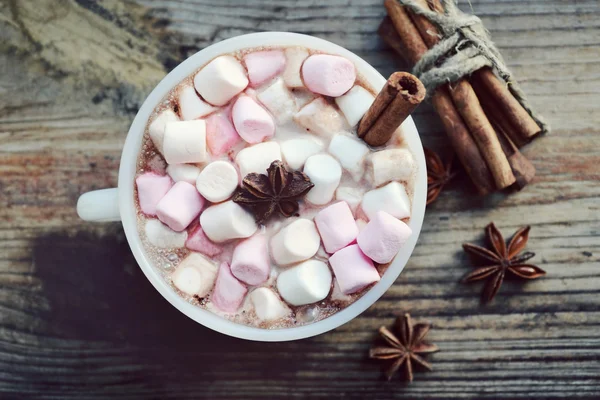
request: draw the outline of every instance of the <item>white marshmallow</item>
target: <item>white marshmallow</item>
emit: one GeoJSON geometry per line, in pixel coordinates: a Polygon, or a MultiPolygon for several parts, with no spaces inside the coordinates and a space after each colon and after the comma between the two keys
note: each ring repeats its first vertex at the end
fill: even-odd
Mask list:
{"type": "Polygon", "coordinates": [[[415,168],[415,163],[412,154],[408,149],[388,149],[375,152],[370,155],[369,160],[372,165],[373,175],[373,181],[376,187],[391,181],[406,181],[410,180],[415,168]]]}
{"type": "Polygon", "coordinates": [[[289,121],[297,111],[296,103],[289,89],[285,85],[282,79],[277,79],[275,82],[265,89],[260,91],[257,96],[258,100],[271,112],[279,124],[283,124],[289,121]]]}
{"type": "Polygon", "coordinates": [[[335,191],[339,185],[342,174],[342,169],[339,163],[332,156],[325,154],[318,154],[309,157],[306,161],[303,171],[310,179],[314,186],[306,195],[305,199],[309,202],[315,205],[323,205],[329,203],[333,198],[335,191]]]}
{"type": "Polygon", "coordinates": [[[166,109],[159,114],[148,127],[148,131],[149,135],[157,150],[162,154],[163,152],[163,145],[165,129],[165,126],[168,122],[179,121],[179,118],[172,109],[166,109]]]}
{"type": "Polygon", "coordinates": [[[317,96],[312,92],[308,90],[300,89],[295,89],[293,92],[294,99],[296,104],[296,107],[299,109],[303,107],[307,104],[314,100],[317,96]]]}
{"type": "Polygon", "coordinates": [[[378,211],[384,211],[393,216],[400,219],[410,217],[410,200],[407,194],[405,187],[401,184],[397,182],[392,182],[382,187],[369,191],[363,197],[361,207],[367,217],[373,219],[378,211]]]}
{"type": "Polygon", "coordinates": [[[249,296],[252,303],[253,303],[256,315],[260,320],[267,321],[275,320],[287,316],[290,312],[290,310],[271,289],[265,287],[261,287],[252,291],[249,296]]]}
{"type": "Polygon", "coordinates": [[[299,47],[293,47],[285,49],[286,63],[286,67],[283,73],[283,77],[285,84],[289,87],[300,87],[304,86],[301,76],[300,72],[302,64],[309,54],[307,50],[303,48],[299,47]]]}
{"type": "Polygon", "coordinates": [[[356,223],[359,229],[359,232],[363,230],[366,226],[369,223],[362,219],[358,219],[357,218],[356,223]]]}
{"type": "Polygon", "coordinates": [[[233,239],[250,237],[257,230],[257,226],[253,216],[237,204],[230,200],[207,208],[200,216],[200,224],[204,232],[210,240],[218,243],[233,239]]]}
{"type": "Polygon", "coordinates": [[[297,306],[309,304],[317,302],[327,297],[331,288],[332,279],[332,275],[330,270],[326,263],[316,260],[308,260],[294,267],[280,273],[277,282],[277,288],[280,294],[285,301],[292,305],[297,306]]]}
{"type": "Polygon", "coordinates": [[[237,171],[231,163],[224,161],[214,161],[206,166],[199,174],[196,181],[196,188],[204,198],[211,202],[220,202],[230,198],[238,185],[239,180],[237,171]]]}
{"type": "Polygon", "coordinates": [[[194,120],[190,121],[183,121],[169,122],[166,124],[163,145],[163,154],[168,164],[192,163],[203,162],[206,160],[206,125],[204,120],[194,120]]]}
{"type": "Polygon", "coordinates": [[[195,185],[197,177],[200,173],[200,168],[193,165],[187,164],[172,164],[167,166],[166,170],[167,174],[171,177],[173,181],[177,182],[182,181],[195,185]]]}
{"type": "Polygon", "coordinates": [[[364,163],[365,157],[369,152],[369,148],[361,141],[342,134],[337,134],[331,141],[328,148],[329,153],[333,155],[340,163],[352,176],[355,181],[359,181],[362,177],[364,173],[364,163]]]}
{"type": "Polygon", "coordinates": [[[349,125],[352,127],[356,126],[375,100],[375,98],[371,93],[361,86],[356,85],[342,96],[335,98],[336,103],[344,115],[349,125]]]}
{"type": "Polygon", "coordinates": [[[255,173],[265,174],[267,169],[274,160],[282,160],[280,147],[278,143],[272,141],[270,142],[264,142],[243,149],[236,155],[235,160],[239,168],[242,180],[247,174],[254,172],[255,173]]]}
{"type": "Polygon", "coordinates": [[[203,297],[207,295],[214,285],[218,269],[216,265],[200,254],[191,252],[179,265],[171,276],[172,281],[175,287],[181,291],[189,295],[196,295],[203,297]]]}
{"type": "Polygon", "coordinates": [[[224,105],[246,88],[249,82],[244,67],[236,58],[226,55],[214,59],[200,70],[194,77],[194,85],[198,93],[208,102],[214,105],[219,106],[224,105]]]}
{"type": "Polygon", "coordinates": [[[216,110],[214,107],[200,99],[193,86],[185,86],[178,92],[178,99],[179,111],[182,120],[192,120],[206,116],[216,110]]]}
{"type": "Polygon", "coordinates": [[[319,249],[320,241],[320,237],[316,227],[313,221],[306,219],[297,219],[282,229],[271,238],[270,246],[272,258],[277,265],[284,266],[308,259],[314,256],[319,249]]]}
{"type": "Polygon", "coordinates": [[[354,214],[355,214],[358,207],[361,203],[364,191],[360,188],[347,186],[340,186],[336,191],[335,196],[336,200],[345,201],[348,205],[354,214]]]}
{"type": "Polygon", "coordinates": [[[344,118],[339,114],[335,108],[328,103],[323,97],[319,97],[304,106],[294,117],[295,122],[315,134],[328,138],[336,134],[350,129],[344,118]]]}
{"type": "Polygon", "coordinates": [[[149,243],[160,248],[183,248],[188,235],[186,231],[178,232],[172,230],[157,219],[150,219],[146,221],[145,228],[145,235],[149,243]]]}
{"type": "Polygon", "coordinates": [[[291,169],[298,170],[303,166],[307,158],[318,153],[323,149],[323,145],[322,141],[310,135],[308,135],[304,138],[297,138],[284,141],[281,145],[281,152],[284,160],[291,169]]]}

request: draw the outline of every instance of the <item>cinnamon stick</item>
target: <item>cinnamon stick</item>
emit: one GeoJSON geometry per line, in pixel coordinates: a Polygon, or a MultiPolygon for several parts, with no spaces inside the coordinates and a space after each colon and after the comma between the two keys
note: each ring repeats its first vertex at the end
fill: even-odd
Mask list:
{"type": "Polygon", "coordinates": [[[398,3],[394,0],[385,0],[384,5],[401,42],[405,51],[404,57],[411,63],[416,64],[428,49],[415,26],[412,22],[405,9],[398,3]]]}
{"type": "MultiPolygon", "coordinates": [[[[472,74],[471,79],[476,93],[479,99],[485,96],[492,98],[496,107],[499,109],[502,115],[499,119],[507,121],[507,128],[505,132],[519,148],[528,143],[541,133],[541,129],[535,121],[523,107],[514,97],[508,89],[505,83],[495,76],[490,68],[485,67],[472,74]]],[[[439,13],[444,13],[444,9],[440,0],[427,0],[427,2],[419,1],[421,5],[439,13]]],[[[430,25],[431,23],[422,16],[418,16],[418,19],[425,19],[430,25]]],[[[430,47],[433,45],[428,43],[430,47]]]]}
{"type": "MultiPolygon", "coordinates": [[[[478,191],[482,194],[487,194],[494,190],[493,178],[487,165],[477,145],[471,136],[465,124],[453,103],[448,92],[448,85],[442,85],[432,96],[432,102],[441,118],[449,138],[459,159],[478,191]]],[[[386,0],[384,4],[397,33],[403,49],[403,56],[414,65],[428,49],[415,26],[402,6],[393,0],[386,0]]]]}
{"type": "Polygon", "coordinates": [[[502,129],[497,127],[498,135],[503,150],[510,164],[513,173],[516,179],[512,187],[520,191],[532,181],[535,176],[536,171],[533,165],[519,150],[502,129]]]}
{"type": "MultiPolygon", "coordinates": [[[[487,118],[471,85],[466,79],[461,79],[451,86],[450,94],[457,109],[468,127],[487,163],[498,189],[503,189],[512,185],[516,180],[506,156],[503,151],[495,131],[487,118]]],[[[431,48],[439,42],[438,28],[422,15],[415,14],[408,12],[422,39],[431,48]]],[[[429,7],[427,0],[415,0],[415,3],[425,8],[429,7]]]]}
{"type": "Polygon", "coordinates": [[[495,105],[502,114],[502,119],[508,121],[510,128],[508,132],[509,136],[515,141],[515,144],[519,143],[519,147],[529,142],[541,133],[541,129],[529,114],[514,97],[507,88],[505,83],[495,76],[491,69],[486,67],[473,73],[471,80],[479,85],[474,87],[479,98],[486,96],[493,98],[495,105]]]}
{"type": "Polygon", "coordinates": [[[378,34],[388,46],[396,52],[403,60],[409,62],[405,59],[404,55],[407,50],[405,49],[401,40],[389,16],[386,16],[381,23],[378,28],[378,34]]]}
{"type": "MultiPolygon", "coordinates": [[[[438,88],[432,97],[432,104],[439,116],[450,141],[467,173],[471,178],[478,190],[483,194],[493,191],[495,188],[493,184],[491,175],[478,149],[461,117],[454,106],[447,91],[448,85],[438,88]]],[[[404,61],[409,62],[406,58],[407,52],[400,37],[393,24],[389,16],[386,16],[378,28],[378,33],[382,38],[404,61]]]]}
{"type": "Polygon", "coordinates": [[[517,147],[521,147],[527,143],[527,140],[523,139],[521,135],[517,134],[510,120],[502,115],[496,101],[496,99],[493,94],[489,93],[483,86],[481,79],[471,79],[471,83],[486,114],[492,123],[494,127],[498,127],[517,147]]]}
{"type": "Polygon", "coordinates": [[[488,119],[470,83],[463,78],[450,87],[450,94],[457,109],[463,118],[484,157],[493,176],[497,189],[504,189],[514,184],[516,179],[513,173],[507,158],[503,151],[497,135],[494,129],[488,119]]]}
{"type": "MultiPolygon", "coordinates": [[[[488,119],[492,124],[497,134],[498,140],[510,166],[515,179],[514,186],[518,191],[532,181],[535,174],[535,168],[527,158],[520,153],[516,144],[520,142],[519,146],[526,142],[510,122],[516,118],[520,123],[528,119],[535,124],[535,128],[529,126],[529,130],[539,129],[533,120],[493,73],[490,68],[486,67],[474,73],[471,80],[473,88],[488,119]],[[501,103],[510,103],[511,107],[503,109],[505,113],[520,108],[528,117],[504,117],[498,106],[499,97],[501,103]]],[[[423,16],[411,14],[413,18],[419,21],[418,27],[422,36],[429,46],[433,46],[438,41],[436,36],[437,30],[435,26],[423,16]]],[[[439,0],[430,0],[426,3],[420,2],[422,6],[426,6],[439,13],[444,13],[443,7],[439,0]]]]}
{"type": "Polygon", "coordinates": [[[394,132],[418,105],[422,102],[425,97],[426,92],[424,87],[420,80],[411,74],[404,72],[395,72],[390,77],[362,119],[359,124],[357,134],[368,144],[372,146],[382,146],[389,140],[394,132]]]}
{"type": "MultiPolygon", "coordinates": [[[[512,140],[512,138],[508,133],[507,129],[512,129],[508,125],[502,114],[493,102],[482,101],[482,105],[485,112],[496,131],[503,150],[508,160],[516,180],[513,186],[515,189],[520,190],[533,180],[535,173],[535,168],[531,162],[521,153],[516,145],[512,140]]],[[[477,86],[475,88],[477,92],[477,86]]]]}
{"type": "Polygon", "coordinates": [[[480,194],[488,194],[495,190],[493,179],[484,159],[483,159],[478,147],[471,136],[468,129],[454,105],[448,92],[448,85],[444,85],[439,87],[431,98],[432,104],[439,116],[453,148],[463,167],[480,194]]]}

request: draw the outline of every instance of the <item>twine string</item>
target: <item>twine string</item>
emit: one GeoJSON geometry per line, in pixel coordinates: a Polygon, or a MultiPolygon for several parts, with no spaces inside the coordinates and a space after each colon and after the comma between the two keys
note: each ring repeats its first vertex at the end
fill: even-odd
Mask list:
{"type": "Polygon", "coordinates": [[[410,0],[396,0],[414,13],[424,16],[438,28],[440,40],[437,44],[427,51],[414,67],[412,73],[422,81],[428,93],[432,93],[441,85],[454,82],[484,67],[491,67],[496,74],[506,83],[509,91],[540,127],[543,133],[549,132],[549,126],[532,108],[524,93],[506,65],[500,53],[480,19],[476,16],[463,13],[457,6],[455,0],[443,0],[444,14],[424,8],[410,0]]]}

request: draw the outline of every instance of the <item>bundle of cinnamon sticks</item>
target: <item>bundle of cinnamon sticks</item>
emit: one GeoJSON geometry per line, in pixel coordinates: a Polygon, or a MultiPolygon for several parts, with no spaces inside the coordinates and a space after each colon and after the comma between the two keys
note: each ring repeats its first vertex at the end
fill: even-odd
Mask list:
{"type": "MultiPolygon", "coordinates": [[[[520,190],[532,180],[535,174],[535,167],[520,153],[519,148],[528,143],[542,131],[540,127],[507,88],[505,82],[500,80],[489,67],[485,67],[451,84],[443,84],[430,96],[433,106],[439,115],[456,154],[480,194],[485,194],[510,187],[520,190]]],[[[414,13],[394,0],[385,0],[385,5],[388,15],[379,27],[378,33],[388,45],[411,64],[415,65],[429,49],[439,42],[439,32],[435,25],[423,16],[414,13]]],[[[414,0],[418,5],[440,13],[444,12],[442,4],[439,0],[414,0]]]]}

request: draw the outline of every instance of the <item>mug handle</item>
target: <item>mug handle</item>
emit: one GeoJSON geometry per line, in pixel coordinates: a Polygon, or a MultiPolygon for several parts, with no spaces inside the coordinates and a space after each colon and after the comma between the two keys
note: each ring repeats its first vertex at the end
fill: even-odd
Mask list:
{"type": "Polygon", "coordinates": [[[111,188],[88,192],[81,195],[78,200],[77,205],[77,213],[80,218],[86,221],[98,222],[119,221],[121,220],[118,200],[118,188],[111,188]]]}

